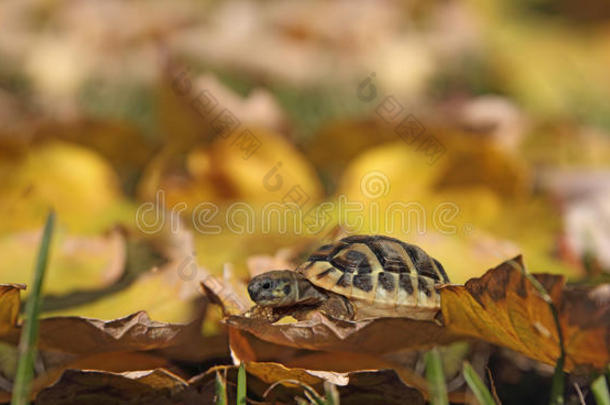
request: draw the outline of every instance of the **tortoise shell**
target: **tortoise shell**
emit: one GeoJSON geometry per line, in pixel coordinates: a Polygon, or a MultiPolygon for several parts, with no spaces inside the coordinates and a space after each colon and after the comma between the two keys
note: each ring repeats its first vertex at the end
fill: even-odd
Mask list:
{"type": "Polygon", "coordinates": [[[416,319],[433,319],[440,308],[440,295],[434,286],[450,282],[441,264],[418,247],[390,237],[379,235],[357,235],[348,237],[321,247],[308,258],[297,270],[317,287],[347,297],[355,307],[357,319],[382,316],[389,317],[406,317],[416,319]]]}

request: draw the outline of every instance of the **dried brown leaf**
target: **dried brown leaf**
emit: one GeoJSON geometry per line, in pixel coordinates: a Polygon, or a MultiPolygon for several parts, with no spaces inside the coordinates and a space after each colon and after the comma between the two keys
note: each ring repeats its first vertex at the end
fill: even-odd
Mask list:
{"type": "Polygon", "coordinates": [[[25,286],[21,284],[0,284],[0,336],[3,335],[13,329],[17,323],[20,305],[20,290],[25,289],[25,286]]]}
{"type": "MultiPolygon", "coordinates": [[[[405,384],[393,370],[360,371],[345,373],[336,373],[295,368],[288,368],[278,363],[268,363],[246,362],[248,394],[250,399],[263,400],[262,396],[272,383],[283,380],[296,380],[306,383],[320,393],[324,392],[323,382],[328,381],[336,385],[340,396],[341,404],[361,404],[376,403],[399,404],[424,404],[424,397],[419,391],[405,384]]],[[[202,375],[194,378],[188,382],[201,393],[212,388],[216,371],[226,370],[229,386],[235,386],[237,378],[237,366],[221,366],[210,369],[202,375]]],[[[286,382],[273,389],[265,399],[271,403],[278,402],[293,403],[296,395],[302,396],[302,388],[286,382]]],[[[233,388],[228,388],[230,402],[233,388]]]]}
{"type": "MultiPolygon", "coordinates": [[[[108,321],[96,319],[71,316],[46,318],[40,321],[39,338],[39,349],[44,350],[57,351],[67,353],[89,355],[95,353],[159,349],[177,345],[191,338],[197,329],[196,324],[174,324],[152,321],[145,312],[138,312],[122,318],[108,321]]],[[[20,333],[20,326],[16,326],[1,336],[2,340],[14,343],[18,341],[20,333]]]]}
{"type": "MultiPolygon", "coordinates": [[[[442,311],[448,329],[452,332],[477,338],[516,350],[544,363],[554,365],[560,354],[558,331],[550,308],[526,276],[522,258],[519,256],[490,270],[481,277],[469,280],[464,286],[451,285],[441,288],[442,311]]],[[[547,291],[559,313],[559,320],[565,344],[566,356],[565,370],[569,371],[587,368],[603,368],[610,360],[608,337],[610,333],[610,308],[607,297],[608,285],[591,288],[565,286],[565,277],[547,274],[533,274],[547,291]]]]}
{"type": "Polygon", "coordinates": [[[51,386],[41,391],[36,400],[36,405],[53,404],[80,404],[84,403],[93,404],[118,403],[130,402],[134,403],[163,404],[170,403],[170,398],[183,390],[187,387],[187,383],[179,377],[163,369],[150,370],[121,373],[113,373],[100,371],[82,370],[66,370],[57,382],[51,386]]]}
{"type": "MultiPolygon", "coordinates": [[[[32,400],[43,389],[52,385],[60,378],[65,371],[71,369],[110,372],[127,372],[137,370],[148,370],[168,366],[168,361],[163,358],[145,353],[131,352],[118,352],[114,353],[105,353],[79,358],[76,360],[49,369],[35,378],[32,383],[32,400]]],[[[0,392],[0,402],[9,402],[11,397],[11,392],[0,392]]],[[[50,367],[47,363],[45,358],[45,366],[50,367]]]]}
{"type": "Polygon", "coordinates": [[[45,350],[55,350],[86,354],[116,351],[147,350],[161,348],[179,344],[191,331],[192,327],[188,324],[173,324],[151,321],[146,312],[138,312],[122,318],[106,321],[95,319],[75,317],[55,317],[42,320],[40,324],[40,335],[39,346],[45,350]]]}
{"type": "Polygon", "coordinates": [[[423,348],[438,344],[447,344],[460,339],[459,335],[447,332],[447,329],[433,322],[418,321],[398,318],[383,318],[359,321],[341,321],[328,318],[320,313],[313,313],[308,320],[289,323],[281,323],[271,324],[266,320],[247,317],[240,314],[248,308],[248,300],[235,291],[230,285],[208,276],[202,283],[203,290],[213,303],[220,304],[227,317],[225,321],[230,327],[247,332],[260,339],[280,345],[285,345],[303,349],[363,353],[385,353],[407,348],[423,348]],[[388,334],[389,329],[392,333],[388,334]]]}
{"type": "MultiPolygon", "coordinates": [[[[226,374],[229,403],[235,402],[235,390],[237,379],[237,366],[216,366],[186,382],[179,377],[163,369],[119,373],[85,370],[66,370],[55,384],[41,391],[36,400],[36,404],[122,403],[129,400],[135,403],[166,404],[170,403],[193,404],[212,403],[214,396],[214,384],[217,371],[226,374]]],[[[246,362],[248,396],[250,400],[286,403],[293,403],[296,396],[302,396],[302,387],[288,383],[281,383],[264,398],[264,393],[274,383],[284,380],[296,380],[307,384],[320,393],[324,392],[324,382],[328,381],[336,385],[343,404],[357,403],[424,404],[424,398],[419,391],[404,384],[393,370],[367,371],[344,373],[335,373],[308,370],[300,368],[289,368],[277,363],[246,362]]]]}
{"type": "Polygon", "coordinates": [[[246,331],[261,339],[278,344],[314,350],[366,353],[385,353],[407,348],[424,348],[432,345],[447,344],[460,339],[458,334],[450,333],[447,329],[432,322],[419,321],[397,318],[383,318],[361,321],[340,321],[332,320],[320,314],[315,314],[309,320],[283,324],[270,324],[266,320],[254,319],[235,315],[227,317],[226,322],[229,326],[246,331]]]}

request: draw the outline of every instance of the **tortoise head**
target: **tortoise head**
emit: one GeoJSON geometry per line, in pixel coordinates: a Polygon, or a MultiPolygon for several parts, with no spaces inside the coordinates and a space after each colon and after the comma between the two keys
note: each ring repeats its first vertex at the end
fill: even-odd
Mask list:
{"type": "Polygon", "coordinates": [[[263,273],[253,278],[248,285],[248,292],[252,300],[259,305],[277,307],[293,305],[297,303],[299,294],[298,295],[299,282],[297,273],[290,270],[279,270],[263,273]]]}

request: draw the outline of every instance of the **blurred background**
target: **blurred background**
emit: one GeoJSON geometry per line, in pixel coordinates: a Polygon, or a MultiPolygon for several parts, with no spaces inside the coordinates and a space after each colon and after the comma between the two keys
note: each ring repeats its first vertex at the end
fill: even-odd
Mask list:
{"type": "MultiPolygon", "coordinates": [[[[578,2],[541,0],[387,1],[93,1],[3,0],[0,9],[0,282],[29,283],[43,219],[51,206],[57,211],[58,225],[45,287],[45,315],[74,315],[111,319],[144,309],[158,321],[183,322],[192,319],[199,299],[200,269],[235,282],[241,290],[251,275],[267,268],[296,264],[305,252],[341,234],[382,232],[419,245],[444,264],[453,282],[461,283],[520,253],[530,271],[564,274],[573,281],[603,279],[610,266],[610,9],[604,0],[578,2]]],[[[206,318],[204,333],[212,336],[219,331],[219,314],[206,318]]]]}

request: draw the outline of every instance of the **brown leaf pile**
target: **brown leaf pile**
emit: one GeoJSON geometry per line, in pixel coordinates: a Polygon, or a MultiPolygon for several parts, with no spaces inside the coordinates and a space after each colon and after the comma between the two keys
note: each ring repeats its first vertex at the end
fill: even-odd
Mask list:
{"type": "MultiPolygon", "coordinates": [[[[160,404],[201,404],[214,402],[216,374],[220,373],[227,382],[229,403],[235,403],[234,390],[237,379],[237,366],[217,366],[199,376],[186,380],[164,370],[150,370],[139,372],[112,373],[96,371],[78,370],[67,370],[57,383],[41,392],[37,400],[37,405],[74,403],[74,397],[88,403],[122,403],[129,400],[135,403],[160,404]]],[[[248,392],[251,397],[263,398],[265,392],[272,383],[281,380],[297,380],[307,384],[319,392],[323,392],[323,383],[329,379],[337,384],[342,403],[351,403],[424,404],[424,398],[420,392],[405,385],[393,371],[387,370],[378,372],[366,371],[336,374],[315,375],[303,369],[289,369],[274,363],[253,363],[246,363],[248,392]]],[[[264,398],[270,403],[292,403],[295,397],[301,395],[302,389],[292,384],[279,385],[264,398]]]]}
{"type": "MultiPolygon", "coordinates": [[[[205,343],[199,332],[199,324],[195,322],[187,324],[174,324],[152,321],[145,312],[138,312],[122,318],[108,321],[72,316],[64,316],[45,318],[40,321],[39,328],[38,349],[46,367],[45,373],[40,374],[33,382],[34,393],[50,384],[61,375],[64,370],[71,368],[83,368],[114,371],[124,371],[142,368],[159,367],[169,364],[167,359],[154,354],[150,351],[180,347],[189,342],[205,343]]],[[[0,285],[0,340],[15,346],[19,340],[22,326],[18,320],[20,302],[19,291],[25,287],[21,285],[0,285]]],[[[10,392],[0,392],[0,401],[10,400],[10,392]]]]}
{"type": "MultiPolygon", "coordinates": [[[[237,372],[236,366],[216,366],[199,375],[187,374],[171,361],[204,361],[210,357],[227,355],[227,339],[234,361],[245,361],[248,375],[248,396],[260,400],[289,402],[302,393],[302,389],[287,382],[276,387],[265,397],[265,391],[274,383],[284,380],[298,380],[323,393],[325,380],[336,384],[343,403],[369,401],[402,404],[407,397],[411,403],[422,403],[429,398],[425,380],[407,367],[382,354],[423,348],[468,339],[478,339],[518,351],[535,360],[554,366],[560,354],[559,336],[551,308],[526,273],[521,257],[516,257],[461,285],[447,285],[440,288],[444,326],[435,323],[393,318],[381,318],[355,322],[333,320],[315,312],[307,321],[295,321],[288,317],[275,324],[238,315],[250,306],[248,301],[229,284],[216,279],[201,269],[206,276],[202,284],[207,297],[224,307],[228,335],[203,338],[200,333],[200,320],[186,324],[173,324],[152,321],[144,311],[111,321],[67,316],[41,319],[40,326],[39,350],[47,369],[32,382],[37,403],[101,403],[135,400],[150,403],[199,403],[213,401],[215,380],[218,374],[227,381],[230,399],[234,392],[237,372]],[[297,355],[297,348],[315,351],[297,355]],[[284,365],[264,359],[274,359],[284,365]]],[[[546,274],[533,274],[535,278],[547,292],[557,312],[566,354],[565,371],[581,372],[603,368],[610,359],[607,336],[610,327],[608,307],[608,285],[593,288],[566,286],[563,277],[546,274]]],[[[18,318],[19,292],[24,285],[0,285],[0,339],[13,345],[17,343],[21,328],[18,318]]],[[[453,392],[450,398],[455,401],[463,401],[463,394],[453,392]]],[[[10,392],[2,392],[0,400],[9,401],[10,392]]]]}

